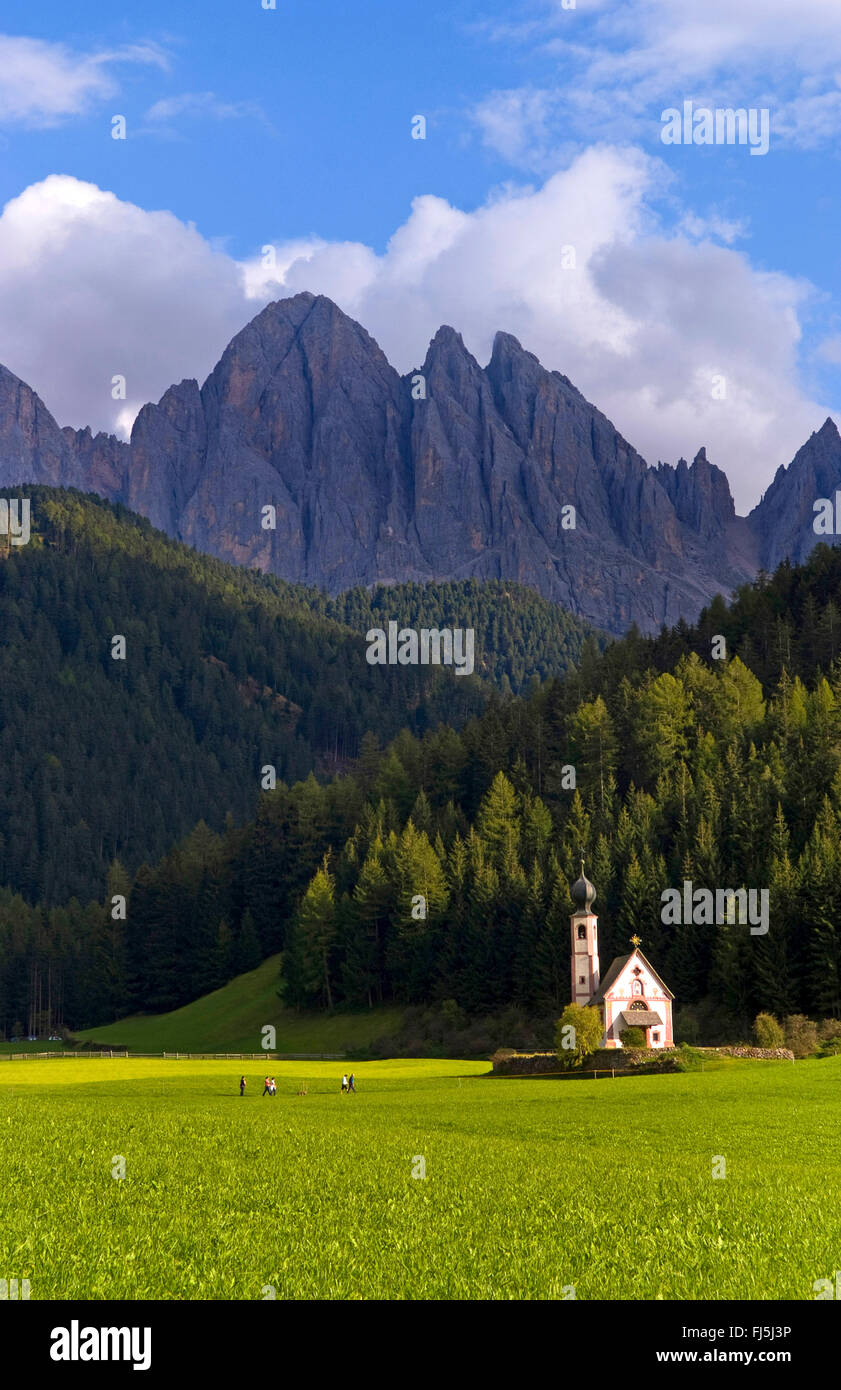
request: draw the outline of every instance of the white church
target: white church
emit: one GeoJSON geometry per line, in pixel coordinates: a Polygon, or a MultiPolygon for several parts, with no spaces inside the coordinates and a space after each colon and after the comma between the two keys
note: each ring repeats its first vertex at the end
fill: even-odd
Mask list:
{"type": "Polygon", "coordinates": [[[575,1004],[600,1008],[603,1026],[603,1048],[618,1048],[622,1046],[621,1035],[631,1026],[644,1030],[647,1048],[673,1047],[672,1008],[673,995],[640,950],[640,937],[630,937],[632,953],[614,959],[603,979],[600,975],[598,948],[598,919],[591,909],[597,892],[585,876],[582,860],[582,874],[570,890],[576,909],[571,918],[572,954],[572,1000],[575,1004]]]}

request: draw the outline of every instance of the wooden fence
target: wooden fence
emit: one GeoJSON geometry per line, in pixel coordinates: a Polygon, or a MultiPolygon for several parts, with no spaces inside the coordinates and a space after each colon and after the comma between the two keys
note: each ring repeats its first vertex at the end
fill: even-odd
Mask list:
{"type": "Polygon", "coordinates": [[[15,1060],[71,1058],[158,1058],[168,1060],[229,1060],[270,1061],[346,1060],[348,1054],[282,1054],[263,1052],[247,1054],[237,1053],[199,1053],[177,1052],[148,1053],[132,1052],[127,1049],[111,1049],[9,1053],[1,1053],[0,1057],[15,1060]]]}
{"type": "MultiPolygon", "coordinates": [[[[618,1070],[613,1068],[579,1072],[563,1071],[538,1071],[523,1073],[517,1073],[503,1072],[493,1073],[496,1079],[514,1078],[535,1080],[544,1077],[557,1077],[563,1079],[596,1079],[600,1076],[609,1076],[614,1080],[618,1070]]],[[[633,1074],[630,1070],[619,1069],[620,1075],[633,1074]]]]}

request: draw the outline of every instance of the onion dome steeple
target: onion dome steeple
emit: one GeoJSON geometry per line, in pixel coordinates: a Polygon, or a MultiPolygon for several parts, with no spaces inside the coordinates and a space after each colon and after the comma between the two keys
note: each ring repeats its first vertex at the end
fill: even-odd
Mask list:
{"type": "Polygon", "coordinates": [[[586,877],[584,871],[584,861],[582,856],[581,863],[581,875],[572,886],[570,891],[572,899],[576,906],[576,912],[590,912],[596,897],[596,890],[594,886],[586,877]]]}

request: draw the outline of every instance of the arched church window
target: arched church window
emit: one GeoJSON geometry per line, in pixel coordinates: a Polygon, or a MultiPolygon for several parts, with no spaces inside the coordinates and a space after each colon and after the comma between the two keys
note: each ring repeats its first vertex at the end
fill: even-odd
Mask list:
{"type": "Polygon", "coordinates": [[[634,979],[632,982],[632,994],[636,996],[642,996],[642,984],[640,980],[634,979]]]}
{"type": "Polygon", "coordinates": [[[629,1010],[640,1010],[644,1011],[647,1010],[647,1005],[645,1001],[641,999],[635,999],[630,1003],[629,1010]]]}

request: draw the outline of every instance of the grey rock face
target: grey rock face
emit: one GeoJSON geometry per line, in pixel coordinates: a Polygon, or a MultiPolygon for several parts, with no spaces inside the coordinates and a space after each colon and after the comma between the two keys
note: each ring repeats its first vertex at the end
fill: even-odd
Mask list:
{"type": "Polygon", "coordinates": [[[788,468],[780,467],[772,483],[749,518],[758,538],[759,562],[764,569],[771,571],[787,556],[794,563],[801,563],[819,541],[832,542],[832,537],[815,534],[813,527],[815,519],[814,502],[820,498],[830,499],[834,505],[836,489],[841,488],[841,437],[832,419],[828,417],[819,431],[814,432],[798,452],[788,468]]]}
{"type": "Polygon", "coordinates": [[[182,513],[181,533],[199,548],[335,592],[361,582],[403,573],[412,563],[413,546],[406,541],[410,488],[406,442],[410,408],[400,379],[370,335],[325,298],[304,294],[268,307],[233,340],[200,392],[206,439],[198,480],[182,513]],[[276,507],[277,529],[261,529],[261,509],[268,504],[276,507]]]}
{"type": "Polygon", "coordinates": [[[95,492],[112,500],[128,503],[128,486],[131,452],[129,445],[114,436],[101,432],[94,436],[89,427],[77,431],[65,426],[62,432],[74,463],[74,472],[77,480],[74,485],[85,491],[95,492]]]}
{"type": "Polygon", "coordinates": [[[57,486],[78,486],[80,466],[74,450],[36,393],[6,369],[0,366],[0,486],[5,488],[20,482],[40,482],[57,486]]]}
{"type": "Polygon", "coordinates": [[[662,463],[658,467],[656,475],[669,496],[678,519],[705,541],[713,541],[721,536],[727,524],[735,519],[735,511],[726,475],[707,460],[706,451],[702,447],[690,468],[684,459],[680,459],[675,469],[662,463]]]}
{"type": "Polygon", "coordinates": [[[467,577],[517,579],[616,634],[635,622],[645,632],[696,614],[715,593],[728,591],[787,553],[798,559],[814,543],[812,502],[841,484],[841,440],[831,420],[807,443],[748,519],[736,517],[726,476],[699,451],[692,464],[650,466],[563,374],[548,371],[509,334],[498,333],[489,365],[482,370],[453,328],[442,327],[431,342],[422,369],[426,394],[417,391],[416,372],[400,377],[365,330],[324,297],[303,293],[268,306],[233,339],[205,384],[186,379],[139,412],[129,444],[89,430],[60,429],[31,389],[0,367],[0,485],[31,481],[79,487],[128,504],[170,534],[223,558],[336,592],[353,585],[467,577]],[[275,507],[276,528],[263,527],[264,507],[275,507]]]}

